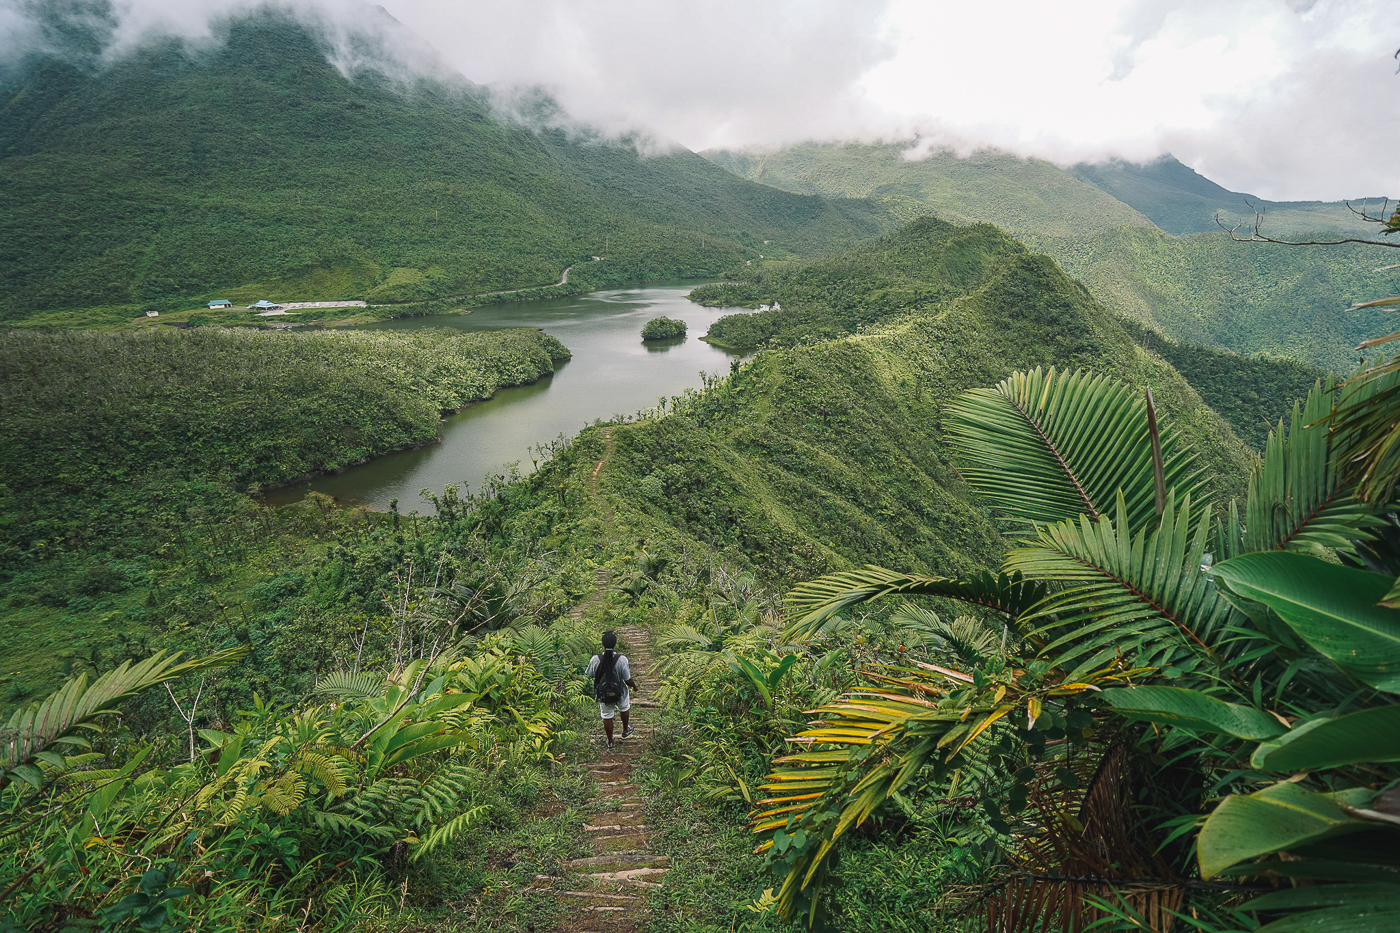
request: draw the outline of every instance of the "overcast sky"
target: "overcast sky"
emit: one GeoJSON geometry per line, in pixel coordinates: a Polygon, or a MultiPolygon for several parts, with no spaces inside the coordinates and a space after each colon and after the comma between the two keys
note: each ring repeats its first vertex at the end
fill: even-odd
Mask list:
{"type": "MultiPolygon", "coordinates": [[[[641,129],[699,151],[714,146],[777,145],[810,139],[914,140],[960,149],[991,145],[1060,162],[1116,156],[1142,161],[1167,151],[1227,187],[1277,199],[1326,199],[1400,193],[1400,83],[1394,54],[1400,46],[1400,3],[1395,0],[642,0],[379,0],[387,11],[437,50],[445,62],[478,84],[546,86],[575,118],[610,130],[641,129]]],[[[199,36],[203,19],[252,5],[254,0],[119,0],[127,42],[158,28],[199,36]]],[[[325,22],[368,23],[361,0],[294,0],[325,22]]],[[[10,14],[37,0],[0,0],[0,28],[10,14]]]]}

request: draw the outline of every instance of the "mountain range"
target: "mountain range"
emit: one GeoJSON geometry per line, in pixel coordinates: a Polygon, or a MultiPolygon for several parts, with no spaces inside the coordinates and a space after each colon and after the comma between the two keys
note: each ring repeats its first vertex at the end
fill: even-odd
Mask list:
{"type": "Polygon", "coordinates": [[[504,291],[554,285],[568,291],[657,279],[715,276],[725,270],[834,254],[930,213],[957,224],[992,223],[1054,259],[1113,313],[1170,339],[1231,352],[1289,357],[1339,371],[1355,364],[1355,344],[1388,326],[1380,312],[1347,312],[1352,303],[1392,293],[1385,248],[1353,245],[1325,249],[1236,242],[1215,223],[1254,222],[1253,206],[1263,210],[1267,233],[1374,234],[1375,228],[1341,203],[1267,202],[1219,186],[1168,156],[1146,165],[1117,162],[1066,167],[995,151],[911,153],[911,144],[806,144],[773,151],[691,151],[614,138],[567,123],[546,96],[509,109],[466,79],[390,76],[385,70],[338,68],[331,40],[287,14],[271,8],[216,24],[214,41],[198,48],[174,39],[155,40],[111,61],[101,56],[95,18],[62,20],[49,45],[0,79],[0,320],[67,326],[118,326],[146,311],[185,310],[205,301],[365,299],[409,314],[504,291]]]}

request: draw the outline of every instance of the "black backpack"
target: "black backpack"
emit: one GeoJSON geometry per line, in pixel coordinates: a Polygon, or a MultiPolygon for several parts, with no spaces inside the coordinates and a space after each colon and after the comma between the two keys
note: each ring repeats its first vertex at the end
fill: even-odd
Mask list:
{"type": "Polygon", "coordinates": [[[618,656],[615,652],[606,652],[601,658],[594,680],[595,690],[595,697],[600,703],[615,704],[620,703],[622,698],[624,685],[616,668],[618,656]]]}

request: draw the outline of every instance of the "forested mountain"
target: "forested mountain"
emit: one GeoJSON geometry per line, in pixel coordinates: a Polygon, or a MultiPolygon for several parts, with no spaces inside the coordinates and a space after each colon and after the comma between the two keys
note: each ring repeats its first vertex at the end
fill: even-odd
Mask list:
{"type": "Polygon", "coordinates": [[[642,159],[630,141],[600,139],[556,128],[533,131],[496,117],[482,92],[464,81],[394,80],[364,68],[348,79],[330,63],[327,39],[271,9],[216,25],[216,42],[196,48],[168,39],[141,47],[109,63],[81,48],[101,44],[101,36],[72,27],[60,38],[64,50],[30,57],[0,88],[0,319],[19,320],[55,310],[107,307],[109,320],[129,318],[133,309],[179,309],[200,298],[303,300],[354,297],[396,303],[555,283],[569,265],[574,287],[711,273],[758,255],[800,255],[835,249],[894,227],[892,211],[867,201],[827,200],[743,182],[683,148],[642,159]]]}
{"type": "MultiPolygon", "coordinates": [[[[1264,243],[1237,243],[1208,220],[1217,209],[1234,222],[1253,219],[1242,194],[1232,194],[1167,157],[1146,167],[1116,164],[1061,170],[1046,162],[985,151],[963,160],[939,151],[924,159],[903,159],[900,146],[810,144],[767,153],[706,152],[706,157],[740,175],[790,190],[837,196],[885,197],[927,205],[943,218],[996,224],[1054,259],[1113,312],[1175,340],[1242,353],[1286,356],[1341,372],[1355,364],[1354,345],[1387,325],[1383,313],[1345,311],[1354,302],[1393,292],[1390,274],[1376,270],[1394,261],[1386,248],[1351,245],[1329,249],[1303,249],[1264,243]]],[[[1267,205],[1265,233],[1283,234],[1305,230],[1376,236],[1379,226],[1362,223],[1341,204],[1283,202],[1267,205]]]]}
{"type": "MultiPolygon", "coordinates": [[[[1263,215],[1262,230],[1275,236],[1331,230],[1357,235],[1375,235],[1378,226],[1357,216],[1344,202],[1298,201],[1269,201],[1250,194],[1230,191],[1194,171],[1168,154],[1144,164],[1115,160],[1099,163],[1078,163],[1068,170],[1075,177],[1096,187],[1146,215],[1159,228],[1172,235],[1220,231],[1216,216],[1229,226],[1244,222],[1252,227],[1255,208],[1263,215]]],[[[1361,211],[1369,202],[1373,211],[1381,211],[1383,198],[1357,198],[1354,206],[1361,211]]]]}

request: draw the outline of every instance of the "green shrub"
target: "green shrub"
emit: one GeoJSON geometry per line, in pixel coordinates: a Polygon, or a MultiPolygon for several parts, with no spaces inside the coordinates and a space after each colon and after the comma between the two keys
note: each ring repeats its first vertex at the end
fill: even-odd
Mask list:
{"type": "Polygon", "coordinates": [[[661,316],[650,320],[641,331],[642,340],[662,340],[682,337],[686,334],[687,326],[685,322],[661,316]]]}

